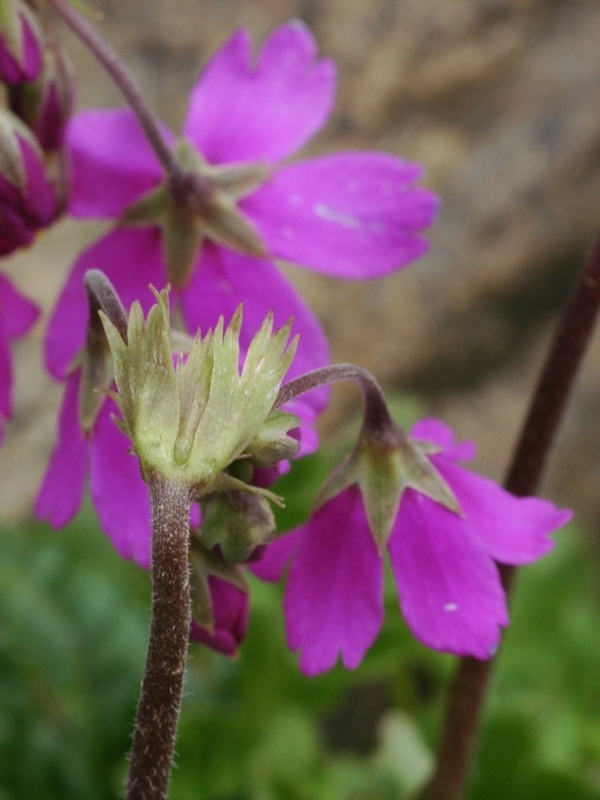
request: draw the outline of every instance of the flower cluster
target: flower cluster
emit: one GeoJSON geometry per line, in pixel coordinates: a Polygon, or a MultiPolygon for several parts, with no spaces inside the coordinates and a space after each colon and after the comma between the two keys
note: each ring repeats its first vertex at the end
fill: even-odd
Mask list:
{"type": "MultiPolygon", "coordinates": [[[[230,319],[241,302],[245,312],[239,340],[244,352],[270,310],[277,328],[293,317],[292,333],[301,335],[290,378],[329,362],[328,343],[318,321],[273,263],[276,257],[346,278],[374,278],[400,268],[424,253],[427,246],[418,231],[433,221],[439,201],[431,191],[413,185],[422,173],[421,167],[386,154],[354,152],[318,158],[293,165],[279,163],[302,146],[324,124],[333,104],[335,70],[331,60],[317,59],[315,41],[302,23],[290,22],[273,32],[253,64],[248,33],[239,30],[210,60],[192,92],[180,142],[165,128],[164,138],[176,148],[193,191],[187,193],[167,179],[131,110],[82,112],[73,118],[66,133],[73,178],[70,211],[75,217],[115,218],[116,226],[82,253],[70,274],[51,319],[46,336],[46,365],[53,376],[67,383],[59,427],[59,439],[38,499],[37,513],[57,527],[64,525],[79,508],[88,458],[91,495],[104,528],[124,557],[148,564],[149,516],[147,494],[121,432],[108,431],[108,402],[88,420],[72,413],[83,406],[81,368],[88,347],[89,307],[82,279],[87,271],[100,266],[114,286],[126,309],[137,299],[146,314],[154,301],[149,284],[160,290],[170,281],[174,305],[188,332],[214,329],[220,316],[230,319]],[[192,247],[179,249],[172,243],[190,239],[192,247]]],[[[325,386],[288,405],[301,422],[301,454],[316,448],[313,423],[328,401],[325,386]]]]}
{"type": "MultiPolygon", "coordinates": [[[[63,147],[65,130],[73,99],[73,85],[64,53],[48,36],[35,9],[23,0],[4,0],[0,10],[0,82],[4,84],[6,106],[0,109],[0,256],[6,256],[33,243],[36,233],[54,223],[66,204],[66,178],[63,147]]],[[[0,347],[2,351],[2,368],[0,374],[0,416],[3,422],[11,416],[12,363],[8,344],[10,340],[22,336],[30,329],[38,313],[33,304],[19,293],[5,276],[0,274],[0,347]]]]}
{"type": "MultiPolygon", "coordinates": [[[[488,658],[509,618],[496,562],[518,565],[536,559],[552,546],[548,535],[571,517],[544,500],[517,498],[456,464],[474,453],[470,444],[456,445],[444,424],[429,420],[377,450],[367,436],[348,463],[329,484],[308,523],[274,541],[274,521],[263,488],[292,456],[312,451],[318,445],[313,425],[328,400],[327,387],[319,383],[286,397],[285,410],[264,415],[275,399],[271,392],[255,417],[243,410],[259,388],[257,378],[267,353],[256,355],[275,329],[292,317],[291,334],[300,337],[295,359],[285,356],[276,334],[277,386],[287,369],[291,380],[329,363],[328,343],[318,320],[280,273],[275,261],[285,260],[336,277],[362,280],[386,275],[423,256],[428,246],[419,234],[435,217],[439,201],[431,191],[416,186],[422,167],[382,153],[346,152],[290,164],[287,160],[323,126],[334,104],[335,68],[330,60],[317,58],[315,42],[304,25],[293,21],[276,29],[253,60],[248,33],[238,30],[210,60],[192,92],[181,136],[160,129],[176,168],[165,171],[131,110],[91,110],[76,115],[65,130],[72,182],[69,211],[75,216],[114,220],[113,228],[79,255],[52,315],[45,339],[45,361],[52,376],[66,383],[56,445],[37,500],[37,514],[60,528],[78,511],[88,473],[90,492],[101,523],[121,555],[150,567],[150,502],[142,475],[167,470],[193,484],[203,505],[192,510],[190,559],[195,579],[193,637],[231,656],[246,632],[249,599],[242,564],[266,580],[276,580],[289,565],[285,602],[288,641],[307,675],[330,669],[340,655],[345,666],[356,667],[376,637],[383,620],[384,555],[388,551],[407,624],[421,641],[436,649],[488,658]],[[100,266],[130,315],[126,331],[103,321],[83,277],[100,266]],[[157,297],[148,287],[172,287],[174,338],[210,330],[173,363],[167,305],[163,299],[143,321],[157,297]],[[201,463],[194,459],[196,436],[205,443],[201,463]],[[263,458],[283,435],[289,446],[263,458]],[[299,442],[290,433],[290,413],[296,414],[299,442]],[[130,441],[142,464],[141,474],[130,441]]],[[[0,69],[11,84],[11,107],[23,121],[10,123],[17,181],[0,174],[0,199],[24,224],[9,224],[15,242],[0,228],[0,244],[7,253],[53,219],[57,187],[49,181],[44,152],[60,150],[70,109],[69,71],[59,52],[44,44],[29,7],[15,0],[10,31],[1,38],[0,69]],[[46,76],[35,93],[28,84],[46,76]]]]}

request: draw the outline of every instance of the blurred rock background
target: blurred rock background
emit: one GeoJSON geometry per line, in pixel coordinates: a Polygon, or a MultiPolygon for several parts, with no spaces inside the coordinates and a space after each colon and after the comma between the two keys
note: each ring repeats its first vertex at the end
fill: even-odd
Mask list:
{"type": "MultiPolygon", "coordinates": [[[[189,91],[205,59],[238,26],[248,27],[259,43],[275,25],[293,16],[304,20],[316,35],[321,54],[334,57],[339,69],[338,104],[327,128],[310,143],[309,155],[348,147],[385,150],[426,165],[425,183],[444,198],[441,216],[429,235],[432,250],[425,259],[396,276],[368,283],[345,283],[290,267],[288,273],[320,316],[332,341],[335,360],[352,360],[372,370],[387,388],[414,393],[430,412],[443,416],[462,437],[475,437],[480,447],[478,468],[497,478],[504,472],[558,312],[600,224],[600,3],[594,0],[350,0],[95,0],[92,6],[103,15],[97,26],[129,63],[156,110],[175,130],[179,129],[189,91]]],[[[5,517],[28,515],[53,442],[58,389],[40,370],[43,323],[17,349],[16,415],[0,454],[0,507],[5,517]]],[[[592,345],[544,485],[544,492],[600,519],[600,333],[592,345]]],[[[66,221],[44,235],[34,249],[11,260],[7,266],[17,283],[48,311],[77,250],[102,230],[99,225],[66,221]]],[[[69,48],[77,68],[80,107],[118,105],[121,99],[101,70],[69,33],[56,24],[56,31],[69,48]]],[[[331,428],[356,406],[354,391],[339,390],[324,425],[331,428]]]]}

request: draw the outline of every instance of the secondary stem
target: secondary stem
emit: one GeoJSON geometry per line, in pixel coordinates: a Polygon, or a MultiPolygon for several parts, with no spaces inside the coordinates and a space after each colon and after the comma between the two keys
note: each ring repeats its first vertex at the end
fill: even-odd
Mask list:
{"type": "Polygon", "coordinates": [[[148,653],[135,724],[127,790],[127,800],[166,800],[172,762],[184,680],[191,617],[189,571],[189,517],[190,501],[189,488],[152,474],[148,480],[152,509],[152,615],[148,653]]]}
{"type": "Polygon", "coordinates": [[[181,177],[184,171],[171,150],[161,130],[160,122],[146,101],[133,75],[109,44],[100,36],[91,24],[73,8],[67,0],[47,0],[48,3],[70,28],[73,32],[88,48],[103,66],[119,88],[136,116],[150,144],[167,175],[171,177],[181,177]]]}
{"type": "Polygon", "coordinates": [[[316,369],[289,381],[282,386],[275,402],[275,407],[279,407],[292,399],[320,386],[343,381],[352,381],[358,384],[362,390],[365,402],[365,421],[371,430],[378,430],[385,431],[397,427],[393,422],[383,393],[375,378],[369,371],[349,363],[331,365],[316,369]]]}
{"type": "MultiPolygon", "coordinates": [[[[560,320],[525,421],[504,486],[517,496],[529,495],[536,490],[556,433],[593,329],[600,305],[600,237],[585,264],[560,320]]],[[[494,663],[493,659],[482,661],[472,658],[462,658],[450,694],[435,773],[423,796],[427,800],[460,800],[467,782],[476,743],[481,714],[494,663]]],[[[509,591],[516,568],[502,565],[500,569],[505,591],[509,591]]]]}

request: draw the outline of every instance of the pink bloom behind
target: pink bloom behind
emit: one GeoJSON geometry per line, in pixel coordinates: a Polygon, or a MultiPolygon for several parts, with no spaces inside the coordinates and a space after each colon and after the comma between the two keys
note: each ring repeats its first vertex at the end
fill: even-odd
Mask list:
{"type": "MultiPolygon", "coordinates": [[[[553,548],[549,534],[572,519],[572,512],[558,509],[550,502],[535,498],[516,498],[493,482],[457,466],[456,459],[474,456],[470,443],[455,445],[450,429],[438,420],[424,420],[413,428],[412,438],[428,441],[440,447],[442,451],[429,458],[455,494],[463,511],[460,516],[410,488],[404,494],[388,545],[389,554],[404,617],[414,636],[433,649],[485,659],[491,656],[498,645],[501,626],[508,625],[508,612],[496,562],[517,565],[532,562],[553,548]]],[[[375,639],[383,620],[383,561],[371,536],[358,486],[351,486],[321,507],[305,525],[278,540],[253,571],[267,581],[278,578],[286,561],[291,561],[284,604],[289,647],[300,652],[300,667],[309,676],[331,669],[340,655],[346,667],[356,667],[375,639]]]]}
{"type": "Polygon", "coordinates": [[[18,292],[9,280],[4,275],[0,274],[0,442],[2,441],[4,424],[12,415],[12,360],[10,350],[10,342],[25,335],[33,325],[39,313],[39,309],[29,300],[18,292]]]}
{"type": "MultiPolygon", "coordinates": [[[[427,250],[417,231],[433,222],[439,201],[432,192],[411,186],[421,173],[420,167],[389,155],[374,153],[343,153],[284,167],[277,163],[297,150],[324,124],[333,106],[336,72],[331,60],[317,60],[315,41],[300,22],[291,22],[274,31],[253,65],[249,35],[239,30],[209,62],[192,93],[183,133],[209,164],[220,166],[242,162],[262,162],[274,166],[269,180],[239,203],[239,208],[262,236],[269,254],[340,277],[371,278],[399,269],[427,250]]],[[[245,312],[241,343],[246,346],[270,307],[274,308],[276,326],[292,315],[301,341],[290,377],[328,362],[328,345],[317,320],[269,259],[244,256],[208,240],[200,251],[194,271],[179,293],[181,309],[189,331],[214,326],[219,314],[229,314],[242,301],[245,312]]],[[[72,164],[73,187],[70,210],[75,216],[118,218],[133,204],[163,181],[162,170],[130,110],[89,111],[77,115],[69,125],[67,138],[72,164]]],[[[83,346],[87,308],[81,278],[89,263],[113,273],[131,272],[126,278],[132,295],[143,293],[151,280],[159,290],[167,281],[158,227],[116,229],[82,254],[68,281],[49,326],[45,357],[51,374],[62,380],[73,355],[83,346]]],[[[328,391],[319,388],[304,399],[320,412],[326,402],[328,391]]],[[[165,130],[167,141],[174,142],[174,136],[165,130]]],[[[110,274],[120,293],[116,275],[110,274]]]]}

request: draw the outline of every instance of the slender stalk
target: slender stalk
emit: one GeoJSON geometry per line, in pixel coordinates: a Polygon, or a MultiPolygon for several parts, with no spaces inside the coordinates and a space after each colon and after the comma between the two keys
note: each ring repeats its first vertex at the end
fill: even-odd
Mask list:
{"type": "Polygon", "coordinates": [[[119,88],[136,116],[149,142],[168,177],[182,178],[184,170],[172,152],[162,133],[158,119],[146,101],[133,75],[109,44],[101,37],[90,23],[65,0],[46,0],[72,31],[88,48],[103,66],[119,88]]]}
{"type": "Polygon", "coordinates": [[[191,616],[189,572],[189,520],[190,498],[189,488],[152,474],[148,479],[152,509],[152,614],[148,654],[135,723],[126,800],[166,800],[183,688],[191,616]]]}
{"type": "MultiPolygon", "coordinates": [[[[518,441],[504,486],[518,497],[534,493],[538,484],[592,332],[600,305],[600,238],[598,238],[585,264],[560,320],[518,441]]],[[[495,660],[482,661],[472,658],[462,658],[450,694],[435,773],[422,797],[428,800],[461,800],[466,785],[476,745],[480,719],[495,660]]],[[[509,592],[515,573],[515,568],[504,565],[500,567],[504,589],[509,592]]]]}
{"type": "Polygon", "coordinates": [[[319,368],[293,379],[282,386],[274,405],[278,407],[294,398],[322,385],[348,380],[357,383],[360,387],[363,393],[365,401],[365,423],[372,432],[381,431],[385,433],[392,428],[399,432],[391,417],[384,395],[374,376],[369,371],[349,363],[342,363],[319,368]]]}

